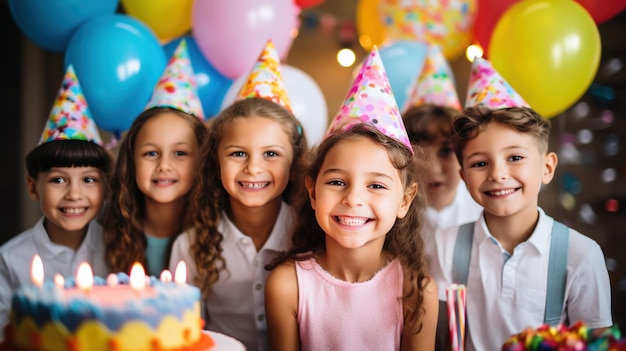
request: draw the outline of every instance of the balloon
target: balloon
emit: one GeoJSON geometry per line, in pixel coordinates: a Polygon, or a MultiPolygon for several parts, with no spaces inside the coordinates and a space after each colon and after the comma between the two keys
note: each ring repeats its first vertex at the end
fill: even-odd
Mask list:
{"type": "Polygon", "coordinates": [[[417,80],[425,60],[428,46],[421,42],[405,40],[400,40],[389,43],[380,48],[379,52],[386,71],[393,94],[400,109],[404,105],[412,87],[417,80]]]}
{"type": "Polygon", "coordinates": [[[600,35],[597,26],[588,12],[579,4],[572,0],[525,0],[513,5],[496,24],[490,43],[491,61],[494,67],[529,104],[534,110],[547,118],[553,117],[568,108],[582,96],[591,83],[598,69],[601,51],[600,35]]]}
{"type": "Polygon", "coordinates": [[[153,89],[165,68],[167,62],[165,53],[153,32],[144,24],[138,20],[122,14],[112,14],[93,19],[81,26],[72,37],[65,54],[64,63],[66,69],[71,63],[75,70],[95,121],[99,128],[115,133],[120,133],[128,129],[137,115],[142,112],[152,94],[153,89]]]}
{"type": "MultiPolygon", "coordinates": [[[[322,92],[318,85],[311,77],[301,70],[295,67],[284,64],[281,67],[281,72],[285,85],[285,89],[290,100],[294,115],[301,123],[305,131],[309,147],[319,143],[325,134],[328,124],[328,114],[326,101],[322,92]]],[[[225,95],[221,108],[222,110],[229,106],[234,101],[238,94],[240,89],[248,77],[244,75],[235,80],[225,95]]]]}
{"type": "Polygon", "coordinates": [[[296,5],[302,9],[304,9],[314,7],[324,2],[326,0],[294,0],[296,5]]]}
{"type": "Polygon", "coordinates": [[[579,3],[588,11],[594,20],[596,24],[602,23],[610,19],[619,13],[626,8],[626,0],[607,0],[603,1],[593,0],[575,0],[579,3]]]}
{"type": "Polygon", "coordinates": [[[208,62],[199,49],[195,41],[191,35],[187,35],[176,39],[164,46],[164,49],[167,57],[171,57],[181,40],[185,38],[190,58],[197,84],[198,93],[205,115],[209,117],[214,116],[219,112],[221,104],[225,95],[232,83],[231,79],[225,77],[220,73],[208,62]]]}
{"type": "Polygon", "coordinates": [[[292,0],[232,0],[228,1],[206,0],[195,0],[192,9],[192,23],[193,35],[201,51],[206,58],[220,73],[229,78],[234,79],[250,70],[269,39],[272,40],[280,57],[284,59],[287,55],[299,25],[298,18],[299,10],[292,0]]]}
{"type": "Polygon", "coordinates": [[[382,45],[385,39],[385,28],[382,17],[380,13],[380,4],[381,0],[360,0],[357,2],[356,13],[356,23],[357,31],[359,34],[359,41],[362,47],[367,51],[371,51],[374,45],[378,46],[382,45]]]}
{"type": "Polygon", "coordinates": [[[71,37],[81,24],[93,18],[103,15],[115,13],[119,0],[90,0],[86,1],[78,0],[48,0],[44,1],[36,0],[9,0],[8,5],[12,16],[17,25],[25,36],[39,46],[45,49],[57,52],[64,52],[71,37]]]}
{"type": "Polygon", "coordinates": [[[520,0],[477,0],[477,8],[478,8],[474,25],[473,30],[474,37],[478,43],[482,46],[485,58],[489,57],[488,52],[490,39],[495,25],[506,10],[520,0]]]}
{"type": "Polygon", "coordinates": [[[457,0],[435,1],[413,0],[380,0],[382,13],[385,25],[385,38],[389,40],[415,40],[425,42],[429,44],[436,44],[440,46],[446,59],[452,61],[464,53],[472,38],[471,31],[476,15],[476,0],[457,0]]]}
{"type": "Polygon", "coordinates": [[[191,29],[191,13],[193,0],[160,0],[156,1],[134,0],[121,0],[125,13],[140,20],[150,27],[155,33],[157,37],[163,41],[168,41],[184,34],[191,29]]]}

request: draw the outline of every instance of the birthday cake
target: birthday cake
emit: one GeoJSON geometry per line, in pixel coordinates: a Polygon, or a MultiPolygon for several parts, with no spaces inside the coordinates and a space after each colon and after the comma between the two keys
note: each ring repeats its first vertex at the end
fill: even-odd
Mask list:
{"type": "Polygon", "coordinates": [[[200,315],[200,289],[184,283],[164,282],[153,277],[144,279],[145,285],[140,289],[131,286],[129,276],[124,273],[110,276],[107,280],[95,277],[92,286],[86,288],[76,284],[70,279],[61,286],[48,282],[42,285],[22,286],[13,296],[9,323],[5,329],[4,349],[36,351],[117,351],[216,350],[214,341],[209,334],[202,331],[203,322],[200,315]]]}
{"type": "Polygon", "coordinates": [[[551,351],[571,350],[572,351],[622,351],[626,350],[626,339],[621,339],[620,329],[615,325],[613,327],[601,330],[591,330],[584,325],[581,321],[569,326],[562,325],[555,327],[545,324],[535,329],[529,328],[518,334],[511,336],[502,346],[502,351],[532,351],[536,350],[551,351]]]}

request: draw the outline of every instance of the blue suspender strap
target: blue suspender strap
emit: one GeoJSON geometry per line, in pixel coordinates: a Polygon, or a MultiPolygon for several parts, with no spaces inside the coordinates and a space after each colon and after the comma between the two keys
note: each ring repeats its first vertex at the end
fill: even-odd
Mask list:
{"type": "Polygon", "coordinates": [[[474,222],[464,224],[459,227],[455,244],[452,267],[452,279],[453,283],[467,285],[468,276],[474,230],[474,222]]]}
{"type": "Polygon", "coordinates": [[[565,289],[567,276],[567,261],[568,249],[569,229],[564,225],[555,220],[553,223],[551,239],[548,274],[544,323],[554,326],[559,324],[564,302],[565,289]]]}

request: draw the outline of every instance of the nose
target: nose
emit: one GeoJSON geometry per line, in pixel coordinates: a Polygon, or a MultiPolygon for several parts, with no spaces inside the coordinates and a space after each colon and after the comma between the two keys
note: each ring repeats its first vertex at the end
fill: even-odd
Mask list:
{"type": "Polygon", "coordinates": [[[250,156],[247,161],[244,171],[249,174],[255,174],[260,173],[263,169],[262,164],[262,160],[258,159],[260,157],[250,156]]]}
{"type": "Polygon", "coordinates": [[[82,198],[82,186],[80,182],[70,182],[66,196],[65,194],[66,199],[73,200],[77,200],[82,198]]]}
{"type": "Polygon", "coordinates": [[[497,181],[495,182],[506,180],[508,177],[508,172],[507,167],[500,162],[493,162],[489,167],[489,169],[488,180],[493,181],[497,181]]]}
{"type": "Polygon", "coordinates": [[[356,187],[352,186],[347,186],[344,192],[344,195],[342,199],[342,204],[347,207],[356,207],[363,206],[364,202],[364,198],[361,190],[356,187]]]}
{"type": "Polygon", "coordinates": [[[166,155],[163,155],[159,160],[157,168],[158,171],[165,172],[171,170],[171,162],[170,158],[166,155]]]}

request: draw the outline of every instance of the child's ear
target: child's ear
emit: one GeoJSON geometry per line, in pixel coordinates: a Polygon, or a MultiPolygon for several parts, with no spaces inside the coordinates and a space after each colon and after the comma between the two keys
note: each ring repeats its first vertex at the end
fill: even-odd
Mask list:
{"type": "Polygon", "coordinates": [[[311,177],[307,176],[305,179],[305,184],[309,197],[311,203],[311,207],[315,210],[315,183],[311,177]]]}
{"type": "Polygon", "coordinates": [[[460,176],[463,181],[465,182],[464,169],[462,168],[460,168],[459,171],[460,176]]]}
{"type": "Polygon", "coordinates": [[[542,184],[549,184],[553,178],[555,173],[558,162],[558,158],[557,154],[553,152],[548,152],[544,157],[544,165],[542,177],[542,184]]]}
{"type": "Polygon", "coordinates": [[[417,194],[418,188],[418,183],[413,183],[407,187],[404,194],[403,199],[398,210],[397,217],[401,219],[405,217],[409,210],[414,198],[417,194]]]}
{"type": "Polygon", "coordinates": [[[27,176],[26,178],[28,190],[30,198],[34,200],[34,201],[38,201],[39,197],[37,193],[36,185],[36,181],[32,176],[28,175],[27,176]]]}

